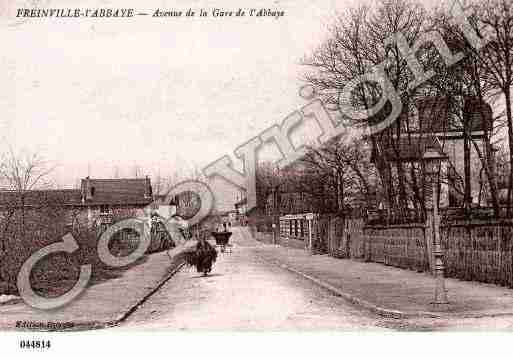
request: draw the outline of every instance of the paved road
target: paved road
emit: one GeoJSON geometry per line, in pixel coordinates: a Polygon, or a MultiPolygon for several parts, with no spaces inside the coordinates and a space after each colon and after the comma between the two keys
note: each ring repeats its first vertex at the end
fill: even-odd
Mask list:
{"type": "Polygon", "coordinates": [[[204,278],[191,269],[185,269],[178,273],[127,320],[118,330],[130,329],[199,330],[324,330],[328,329],[347,330],[386,330],[384,320],[373,314],[358,308],[333,295],[309,281],[275,265],[269,263],[255,253],[255,247],[262,245],[250,238],[243,238],[239,229],[235,228],[232,240],[234,245],[232,254],[220,254],[212,274],[204,278]]]}

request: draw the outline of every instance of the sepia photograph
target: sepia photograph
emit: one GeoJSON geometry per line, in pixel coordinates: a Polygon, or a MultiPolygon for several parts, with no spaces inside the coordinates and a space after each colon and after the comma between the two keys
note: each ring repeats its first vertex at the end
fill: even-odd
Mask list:
{"type": "Polygon", "coordinates": [[[68,356],[80,344],[79,356],[90,352],[120,355],[256,357],[368,356],[502,356],[513,328],[513,3],[509,0],[214,0],[0,0],[0,267],[0,344],[11,357],[31,352],[68,356]]]}

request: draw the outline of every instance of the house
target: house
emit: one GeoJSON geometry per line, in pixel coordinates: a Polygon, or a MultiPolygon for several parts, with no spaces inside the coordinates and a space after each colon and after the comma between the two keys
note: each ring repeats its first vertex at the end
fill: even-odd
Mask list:
{"type": "Polygon", "coordinates": [[[285,214],[297,214],[314,212],[317,213],[331,213],[336,212],[336,199],[328,185],[316,183],[305,191],[303,183],[292,183],[273,189],[266,199],[265,204],[265,214],[268,216],[273,216],[285,214]]]}
{"type": "MultiPolygon", "coordinates": [[[[414,110],[406,126],[407,121],[402,121],[400,116],[398,120],[402,128],[400,137],[397,136],[393,127],[384,130],[375,136],[377,140],[373,149],[372,160],[380,170],[384,178],[398,178],[398,168],[401,166],[410,184],[413,180],[409,174],[412,167],[418,171],[422,162],[422,157],[427,148],[431,148],[448,158],[443,164],[441,172],[442,180],[440,197],[442,206],[461,206],[466,200],[469,204],[489,206],[489,197],[486,186],[486,175],[480,156],[493,160],[494,152],[490,139],[493,126],[493,117],[490,105],[473,97],[463,99],[463,107],[461,113],[454,113],[450,99],[437,97],[424,97],[415,103],[414,110]]],[[[416,185],[422,186],[421,182],[416,185]]]]}
{"type": "Polygon", "coordinates": [[[247,198],[245,197],[235,203],[234,205],[236,213],[235,218],[236,216],[235,221],[237,221],[240,225],[244,225],[245,224],[247,220],[248,210],[247,198]]]}
{"type": "Polygon", "coordinates": [[[85,219],[89,226],[96,224],[111,224],[114,219],[118,219],[132,217],[141,217],[147,215],[148,206],[153,202],[153,196],[150,178],[99,179],[95,179],[87,177],[81,180],[81,212],[79,216],[82,223],[85,219]]]}
{"type": "Polygon", "coordinates": [[[177,204],[178,206],[178,201],[177,197],[174,197],[169,201],[166,194],[154,194],[153,199],[154,199],[151,205],[149,206],[152,212],[155,212],[161,216],[165,218],[169,218],[178,215],[177,204]]]}
{"type": "Polygon", "coordinates": [[[237,211],[235,210],[227,210],[225,211],[217,211],[213,212],[219,219],[219,225],[224,227],[225,225],[228,227],[233,225],[236,223],[237,215],[237,211]]]}
{"type": "Polygon", "coordinates": [[[35,190],[27,191],[0,191],[0,208],[3,217],[22,209],[24,213],[39,212],[51,209],[55,213],[58,209],[62,214],[67,225],[74,227],[81,225],[89,227],[96,225],[109,225],[115,220],[123,218],[145,216],[149,204],[153,202],[151,183],[149,178],[121,179],[95,179],[87,177],[82,179],[80,189],[35,190]]]}

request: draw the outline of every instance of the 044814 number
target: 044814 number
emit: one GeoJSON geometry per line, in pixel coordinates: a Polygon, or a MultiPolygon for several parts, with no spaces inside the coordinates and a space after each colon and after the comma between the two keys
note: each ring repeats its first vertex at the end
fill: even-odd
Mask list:
{"type": "Polygon", "coordinates": [[[52,346],[50,340],[21,340],[19,344],[20,348],[23,349],[48,349],[52,346]]]}

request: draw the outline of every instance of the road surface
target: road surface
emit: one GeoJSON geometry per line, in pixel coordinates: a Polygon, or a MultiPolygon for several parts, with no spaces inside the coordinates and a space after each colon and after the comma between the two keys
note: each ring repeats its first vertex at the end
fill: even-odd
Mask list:
{"type": "Polygon", "coordinates": [[[117,330],[133,329],[170,330],[374,330],[387,330],[387,321],[367,311],[354,306],[311,282],[274,264],[268,262],[257,254],[255,249],[262,244],[250,238],[245,238],[237,227],[232,229],[234,233],[231,239],[233,246],[232,253],[220,253],[211,275],[203,277],[191,268],[184,269],[178,273],[136,311],[117,330]]]}

